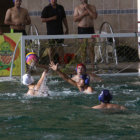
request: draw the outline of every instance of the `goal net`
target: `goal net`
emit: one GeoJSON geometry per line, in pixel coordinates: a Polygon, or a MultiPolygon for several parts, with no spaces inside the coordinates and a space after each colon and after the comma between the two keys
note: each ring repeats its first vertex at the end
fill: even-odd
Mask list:
{"type": "Polygon", "coordinates": [[[21,56],[22,60],[21,67],[22,71],[21,75],[25,74],[25,56],[28,52],[32,52],[32,51],[37,53],[39,57],[39,63],[45,65],[49,65],[50,61],[54,61],[54,63],[59,63],[60,68],[67,73],[73,74],[75,71],[76,66],[78,63],[82,63],[86,65],[87,69],[88,72],[92,72],[98,74],[107,74],[130,73],[134,73],[138,72],[138,64],[139,60],[138,53],[138,38],[139,34],[137,33],[110,33],[102,32],[98,34],[78,35],[40,35],[36,36],[32,35],[28,36],[22,36],[21,42],[22,48],[22,52],[21,56]]]}

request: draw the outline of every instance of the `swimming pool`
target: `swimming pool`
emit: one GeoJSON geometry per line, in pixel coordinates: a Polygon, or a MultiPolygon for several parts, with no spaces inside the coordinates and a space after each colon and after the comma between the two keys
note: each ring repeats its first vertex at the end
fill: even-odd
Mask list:
{"type": "Polygon", "coordinates": [[[0,139],[7,140],[11,139],[18,140],[18,139],[23,140],[64,140],[112,140],[129,139],[138,140],[140,137],[140,120],[139,122],[140,114],[140,84],[138,76],[115,76],[111,77],[103,77],[104,82],[100,83],[94,83],[91,85],[95,88],[95,92],[91,95],[86,95],[78,92],[78,90],[65,82],[59,78],[52,77],[48,78],[48,83],[49,93],[52,95],[49,97],[35,97],[33,98],[27,97],[23,94],[27,92],[27,88],[18,82],[0,82],[0,139]],[[113,111],[104,111],[94,110],[88,107],[90,107],[100,103],[97,99],[98,95],[103,88],[111,89],[113,96],[113,103],[124,105],[129,109],[125,112],[113,111]]]}

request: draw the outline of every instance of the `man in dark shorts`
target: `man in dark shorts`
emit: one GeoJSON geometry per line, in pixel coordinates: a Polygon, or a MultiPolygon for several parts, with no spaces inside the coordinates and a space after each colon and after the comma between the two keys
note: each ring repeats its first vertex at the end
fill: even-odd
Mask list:
{"type": "MultiPolygon", "coordinates": [[[[88,4],[88,0],[80,0],[81,2],[81,4],[76,7],[74,11],[74,21],[78,23],[78,34],[93,34],[95,33],[94,28],[94,21],[97,17],[97,14],[95,6],[93,5],[88,4]]],[[[93,65],[94,61],[94,48],[92,45],[90,48],[90,56],[91,62],[93,65]]],[[[84,53],[86,53],[86,50],[83,51],[85,51],[84,53]]],[[[84,55],[83,57],[85,57],[85,54],[84,55]]],[[[85,61],[84,59],[83,61],[85,61]]]]}
{"type": "MultiPolygon", "coordinates": [[[[44,8],[41,14],[42,23],[43,22],[47,23],[46,24],[47,30],[47,35],[62,35],[64,34],[63,27],[63,23],[66,29],[65,34],[68,34],[68,26],[66,16],[64,9],[65,8],[61,5],[57,4],[57,0],[49,0],[49,5],[44,8]]],[[[53,45],[54,47],[56,42],[57,46],[59,44],[63,44],[64,40],[63,39],[60,39],[56,40],[52,40],[49,42],[50,44],[49,55],[50,60],[53,60],[53,57],[55,53],[54,52],[53,45]]],[[[63,51],[61,47],[61,51],[58,52],[62,52],[62,56],[63,54],[64,56],[63,51]]]]}
{"type": "Polygon", "coordinates": [[[78,27],[78,34],[94,34],[95,32],[93,27],[78,27]]]}
{"type": "Polygon", "coordinates": [[[31,23],[31,22],[27,9],[21,7],[22,0],[13,0],[14,4],[14,7],[10,8],[7,10],[4,23],[8,25],[10,25],[11,30],[13,30],[13,32],[18,33],[16,32],[20,32],[24,35],[26,35],[26,33],[25,29],[26,25],[32,24],[31,23]]]}

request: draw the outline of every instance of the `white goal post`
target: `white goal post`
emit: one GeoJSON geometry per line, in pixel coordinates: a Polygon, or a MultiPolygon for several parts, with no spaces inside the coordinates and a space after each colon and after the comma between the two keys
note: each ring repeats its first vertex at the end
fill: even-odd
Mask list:
{"type": "Polygon", "coordinates": [[[140,35],[140,33],[109,33],[107,34],[84,34],[80,35],[76,34],[68,35],[32,35],[22,36],[21,39],[21,76],[25,74],[25,41],[28,40],[35,40],[50,39],[83,39],[98,38],[116,38],[120,37],[118,38],[123,37],[121,38],[130,37],[139,37],[140,35]]]}

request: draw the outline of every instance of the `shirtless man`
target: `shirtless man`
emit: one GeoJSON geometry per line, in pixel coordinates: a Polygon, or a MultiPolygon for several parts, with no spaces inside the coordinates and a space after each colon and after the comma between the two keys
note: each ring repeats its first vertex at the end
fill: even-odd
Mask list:
{"type": "Polygon", "coordinates": [[[20,32],[24,35],[26,35],[26,33],[25,29],[26,25],[32,24],[31,23],[31,22],[27,9],[22,8],[21,6],[22,0],[13,0],[14,4],[14,7],[10,8],[7,10],[4,23],[11,26],[9,27],[15,31],[13,32],[20,32]]]}
{"type": "Polygon", "coordinates": [[[77,67],[77,74],[72,78],[69,77],[64,73],[60,70],[58,68],[58,64],[55,65],[52,61],[50,64],[50,68],[58,73],[60,77],[61,77],[66,81],[72,85],[78,88],[80,92],[83,92],[87,94],[91,94],[93,91],[92,87],[89,86],[90,79],[89,78],[85,71],[85,67],[86,68],[83,64],[78,64],[77,67]]]}
{"type": "MultiPolygon", "coordinates": [[[[80,0],[81,2],[81,4],[75,8],[74,13],[74,21],[78,23],[78,34],[93,34],[95,33],[94,28],[94,21],[97,17],[97,14],[95,6],[93,5],[88,4],[88,0],[80,0]]],[[[90,46],[90,54],[91,62],[93,65],[94,61],[94,47],[92,46],[90,46]]],[[[86,54],[86,50],[83,51],[85,51],[83,55],[85,55],[82,57],[87,57],[85,56],[86,54]]]]}
{"type": "Polygon", "coordinates": [[[111,104],[110,101],[112,100],[112,96],[109,91],[110,90],[106,90],[106,89],[102,91],[98,98],[101,103],[102,104],[94,106],[91,108],[96,109],[113,109],[120,110],[124,110],[127,109],[123,106],[122,106],[115,104],[111,104]]]}

